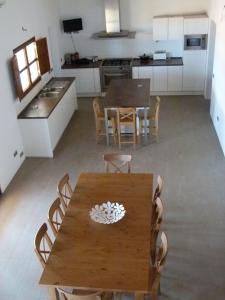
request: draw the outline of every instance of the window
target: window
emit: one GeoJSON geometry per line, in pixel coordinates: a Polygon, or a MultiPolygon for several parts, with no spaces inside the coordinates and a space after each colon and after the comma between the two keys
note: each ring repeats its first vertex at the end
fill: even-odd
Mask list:
{"type": "Polygon", "coordinates": [[[33,38],[13,50],[13,68],[16,85],[17,94],[20,99],[21,100],[40,80],[41,78],[37,48],[35,38],[33,38]]]}

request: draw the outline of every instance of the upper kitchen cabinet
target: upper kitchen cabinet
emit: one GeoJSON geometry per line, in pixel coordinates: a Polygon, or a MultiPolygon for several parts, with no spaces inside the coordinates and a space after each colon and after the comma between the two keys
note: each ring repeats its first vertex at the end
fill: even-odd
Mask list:
{"type": "Polygon", "coordinates": [[[153,40],[156,41],[175,40],[179,40],[183,38],[183,17],[157,17],[153,18],[153,40]]]}
{"type": "Polygon", "coordinates": [[[168,38],[168,18],[153,18],[153,40],[156,41],[167,40],[168,38]]]}
{"type": "Polygon", "coordinates": [[[183,38],[184,32],[184,18],[182,17],[171,17],[169,18],[168,35],[168,40],[181,40],[183,38]]]}
{"type": "Polygon", "coordinates": [[[207,16],[198,16],[200,17],[195,16],[185,17],[184,20],[184,33],[185,35],[202,34],[208,34],[209,28],[209,20],[207,16]]]}

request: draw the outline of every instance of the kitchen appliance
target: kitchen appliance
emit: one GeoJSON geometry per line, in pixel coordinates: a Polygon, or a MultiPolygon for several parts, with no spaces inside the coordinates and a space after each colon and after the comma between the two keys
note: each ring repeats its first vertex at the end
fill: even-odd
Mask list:
{"type": "Polygon", "coordinates": [[[120,0],[104,0],[105,11],[106,31],[102,31],[94,34],[91,38],[98,39],[119,38],[135,38],[135,32],[131,32],[127,30],[121,30],[120,21],[120,0]]]}
{"type": "Polygon", "coordinates": [[[127,79],[132,78],[132,69],[131,62],[132,64],[132,59],[128,58],[125,58],[121,59],[104,59],[101,68],[101,85],[102,91],[104,91],[108,88],[109,84],[112,79],[127,79]]]}
{"type": "Polygon", "coordinates": [[[167,58],[167,52],[165,51],[155,51],[153,55],[153,60],[166,60],[167,58]]]}
{"type": "Polygon", "coordinates": [[[150,60],[150,56],[149,56],[145,54],[141,56],[140,57],[141,62],[146,63],[150,60]]]}
{"type": "Polygon", "coordinates": [[[207,48],[207,41],[208,37],[207,34],[202,34],[204,35],[185,35],[184,38],[184,50],[206,50],[207,48]]]}
{"type": "Polygon", "coordinates": [[[83,29],[82,19],[80,18],[76,18],[78,19],[64,20],[63,21],[63,28],[65,33],[68,33],[77,32],[83,29]]]}

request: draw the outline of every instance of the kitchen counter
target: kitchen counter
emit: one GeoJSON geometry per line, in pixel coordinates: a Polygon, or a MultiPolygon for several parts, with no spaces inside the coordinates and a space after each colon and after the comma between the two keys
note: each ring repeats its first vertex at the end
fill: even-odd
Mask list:
{"type": "Polygon", "coordinates": [[[101,67],[102,61],[103,60],[98,60],[100,61],[94,62],[90,61],[90,62],[86,64],[87,63],[83,64],[74,64],[76,63],[68,64],[63,64],[61,68],[62,69],[76,69],[91,68],[97,68],[101,67]]]}
{"type": "Polygon", "coordinates": [[[183,59],[180,57],[172,57],[172,58],[165,60],[156,60],[150,59],[149,61],[145,62],[143,62],[139,59],[133,59],[132,66],[132,67],[136,67],[153,66],[183,66],[183,59]]]}
{"type": "Polygon", "coordinates": [[[62,90],[59,94],[57,98],[53,97],[40,97],[38,93],[35,97],[26,107],[23,111],[19,114],[18,119],[45,119],[49,118],[49,117],[53,111],[60,102],[63,97],[75,79],[75,77],[59,77],[55,78],[52,78],[46,85],[46,86],[51,85],[54,83],[61,82],[67,82],[62,90]]]}

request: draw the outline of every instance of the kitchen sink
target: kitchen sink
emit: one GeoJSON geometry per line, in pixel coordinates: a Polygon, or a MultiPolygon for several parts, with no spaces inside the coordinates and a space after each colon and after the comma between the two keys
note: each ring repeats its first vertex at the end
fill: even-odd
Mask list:
{"type": "Polygon", "coordinates": [[[57,98],[60,92],[61,91],[48,91],[46,92],[41,92],[39,95],[39,97],[44,97],[53,98],[57,98]]]}

